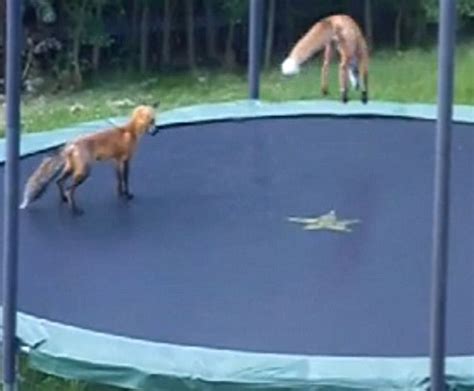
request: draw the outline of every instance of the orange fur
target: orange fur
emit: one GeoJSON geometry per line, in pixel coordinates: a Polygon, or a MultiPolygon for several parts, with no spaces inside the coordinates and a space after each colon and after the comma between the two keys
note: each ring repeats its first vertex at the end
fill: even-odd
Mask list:
{"type": "Polygon", "coordinates": [[[314,24],[303,37],[298,40],[282,65],[282,72],[287,75],[298,73],[301,65],[318,52],[324,49],[324,55],[321,76],[321,90],[324,96],[328,93],[328,84],[329,68],[334,48],[338,51],[340,57],[339,70],[339,82],[342,100],[347,103],[348,97],[348,72],[354,78],[356,86],[362,85],[362,101],[366,104],[368,96],[369,50],[363,34],[357,23],[349,15],[331,15],[314,24]]]}
{"type": "Polygon", "coordinates": [[[58,155],[50,158],[52,162],[47,167],[44,163],[33,173],[28,182],[22,207],[23,209],[33,200],[39,197],[45,189],[47,184],[59,174],[59,177],[56,181],[59,189],[61,200],[68,203],[74,213],[80,214],[84,211],[77,207],[74,195],[76,188],[82,184],[89,176],[92,164],[97,161],[111,160],[115,162],[118,182],[117,190],[119,195],[129,200],[133,198],[128,186],[129,164],[134,154],[140,139],[146,132],[154,132],[155,126],[155,111],[153,107],[141,105],[135,108],[130,119],[125,125],[101,131],[93,134],[80,137],[66,144],[60,151],[58,155]],[[70,176],[73,183],[65,190],[64,183],[70,176]]]}

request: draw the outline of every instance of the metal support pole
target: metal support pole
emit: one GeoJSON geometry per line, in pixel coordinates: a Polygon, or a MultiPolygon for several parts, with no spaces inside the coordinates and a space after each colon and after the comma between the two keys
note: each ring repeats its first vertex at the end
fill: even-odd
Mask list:
{"type": "Polygon", "coordinates": [[[448,262],[449,202],[449,191],[451,156],[451,123],[453,98],[456,16],[456,0],[440,0],[438,71],[438,114],[436,139],[435,172],[434,223],[433,235],[432,270],[431,315],[431,391],[445,391],[445,342],[448,262]]]}
{"type": "Polygon", "coordinates": [[[17,354],[16,321],[18,259],[18,200],[20,120],[21,54],[21,0],[6,0],[6,66],[5,70],[6,92],[6,156],[4,186],[5,195],[4,210],[4,236],[3,241],[4,245],[3,260],[3,294],[2,298],[3,320],[3,391],[16,391],[16,358],[17,354]]]}
{"type": "Polygon", "coordinates": [[[249,22],[248,69],[249,97],[251,99],[259,99],[259,87],[261,63],[262,42],[263,14],[263,0],[249,0],[249,12],[250,24],[249,22]]]}

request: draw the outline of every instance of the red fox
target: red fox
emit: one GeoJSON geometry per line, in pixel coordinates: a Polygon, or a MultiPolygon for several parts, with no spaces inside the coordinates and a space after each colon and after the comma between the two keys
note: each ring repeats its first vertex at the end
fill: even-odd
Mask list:
{"type": "Polygon", "coordinates": [[[117,191],[119,196],[130,201],[134,196],[129,190],[129,165],[140,138],[147,132],[153,135],[157,132],[154,109],[158,107],[159,102],[152,106],[141,105],[135,108],[132,113],[131,118],[125,125],[107,129],[97,133],[80,137],[65,144],[55,155],[45,158],[40,165],[29,178],[25,186],[23,200],[20,209],[25,209],[34,201],[40,198],[46,190],[48,185],[56,178],[56,183],[58,187],[61,201],[67,203],[74,215],[79,215],[85,212],[77,206],[74,195],[76,190],[89,176],[93,162],[111,160],[115,161],[117,177],[117,191]],[[72,184],[64,190],[64,182],[72,176],[72,184]]]}
{"type": "Polygon", "coordinates": [[[341,99],[346,104],[348,100],[348,72],[352,86],[357,90],[361,87],[361,102],[368,103],[368,82],[369,50],[363,34],[357,23],[350,16],[341,14],[329,16],[315,23],[307,33],[295,44],[290,53],[281,66],[281,70],[284,75],[293,75],[298,73],[301,65],[316,53],[324,48],[324,57],[321,75],[321,91],[323,95],[328,95],[328,78],[330,62],[333,54],[333,43],[340,55],[339,76],[341,99]]]}

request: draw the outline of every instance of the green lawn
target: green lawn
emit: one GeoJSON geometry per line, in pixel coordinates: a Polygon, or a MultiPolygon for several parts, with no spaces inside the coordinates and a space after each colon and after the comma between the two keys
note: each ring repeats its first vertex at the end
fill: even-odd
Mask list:
{"type": "MultiPolygon", "coordinates": [[[[44,131],[84,121],[111,116],[128,115],[133,104],[159,99],[164,109],[194,104],[227,101],[247,98],[247,84],[245,72],[240,73],[226,73],[214,71],[201,70],[194,74],[162,75],[156,72],[145,75],[134,75],[114,74],[85,86],[83,91],[73,93],[49,94],[27,99],[22,106],[23,130],[27,132],[44,131]]],[[[374,100],[386,100],[404,102],[421,102],[432,103],[436,101],[437,80],[436,51],[412,50],[400,53],[382,51],[376,53],[371,63],[370,76],[370,97],[374,100]]],[[[261,99],[275,101],[299,99],[317,99],[321,97],[319,92],[320,70],[320,60],[316,59],[307,64],[299,76],[289,79],[281,76],[277,65],[262,74],[261,99]]],[[[457,104],[474,104],[474,79],[471,74],[474,67],[474,45],[463,44],[458,47],[456,62],[456,81],[455,100],[457,104]]],[[[333,64],[331,75],[331,92],[330,99],[338,99],[337,65],[333,64]]],[[[352,98],[357,100],[358,96],[353,93],[352,98]]]]}
{"type": "MultiPolygon", "coordinates": [[[[88,384],[83,382],[73,381],[69,381],[46,375],[26,368],[23,372],[19,385],[19,390],[24,391],[129,391],[124,389],[88,384]]],[[[3,388],[0,384],[0,390],[3,388]]]]}
{"type": "MultiPolygon", "coordinates": [[[[26,100],[23,104],[22,113],[24,132],[45,131],[83,121],[102,118],[108,116],[128,115],[132,105],[159,99],[164,109],[194,104],[227,101],[246,98],[247,94],[246,75],[206,71],[202,70],[195,75],[170,75],[164,76],[157,73],[144,76],[118,75],[110,75],[105,79],[91,83],[81,92],[53,95],[46,95],[26,100]],[[126,98],[132,102],[124,102],[126,98]]],[[[370,98],[376,100],[435,103],[436,99],[436,84],[437,72],[435,51],[412,50],[403,53],[377,52],[372,60],[370,76],[370,98]]],[[[262,76],[261,96],[263,100],[280,101],[291,99],[320,99],[319,90],[320,61],[316,59],[306,66],[300,76],[291,79],[281,78],[277,65],[262,76]]],[[[457,104],[474,105],[474,45],[465,44],[458,48],[456,63],[456,81],[455,100],[457,104]]],[[[38,391],[77,391],[106,390],[99,387],[87,387],[82,384],[65,382],[27,370],[23,365],[25,390],[38,391]]],[[[331,99],[338,99],[337,72],[334,64],[331,76],[331,99]]]]}

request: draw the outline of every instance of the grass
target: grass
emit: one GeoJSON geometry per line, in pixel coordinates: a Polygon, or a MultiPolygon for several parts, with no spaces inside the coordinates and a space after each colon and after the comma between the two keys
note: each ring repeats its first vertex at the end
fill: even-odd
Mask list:
{"type": "MultiPolygon", "coordinates": [[[[88,384],[82,382],[62,379],[44,374],[33,370],[27,367],[26,359],[23,355],[21,359],[19,379],[19,390],[24,391],[125,391],[122,389],[105,386],[88,384]]],[[[0,383],[0,390],[2,390],[2,386],[0,383]]]]}
{"type": "MultiPolygon", "coordinates": [[[[246,73],[236,74],[201,70],[194,75],[186,74],[164,76],[157,73],[152,73],[145,76],[135,75],[112,74],[98,81],[89,83],[84,90],[80,92],[51,95],[46,94],[35,98],[28,98],[23,102],[22,111],[23,128],[25,132],[46,131],[84,121],[111,116],[128,115],[132,106],[117,104],[126,99],[131,99],[132,103],[149,102],[159,99],[162,103],[163,110],[193,104],[228,101],[247,98],[246,73]],[[79,110],[71,110],[75,105],[79,110]]],[[[400,53],[385,51],[377,52],[371,62],[370,83],[370,91],[371,99],[404,102],[436,103],[437,65],[437,54],[435,50],[422,50],[418,49],[400,53]]],[[[261,94],[262,100],[279,101],[298,99],[319,99],[319,78],[320,72],[319,59],[306,66],[300,76],[290,79],[285,79],[280,76],[277,65],[262,74],[261,94]]],[[[455,103],[460,104],[474,105],[474,79],[471,74],[474,67],[474,45],[465,44],[458,47],[456,62],[455,103]]],[[[109,388],[62,380],[35,372],[23,365],[24,390],[35,391],[105,391],[109,388]]],[[[337,68],[333,65],[331,76],[331,92],[330,99],[337,99],[337,68]]]]}
{"type": "MultiPolygon", "coordinates": [[[[188,74],[162,75],[156,72],[145,75],[113,74],[94,82],[89,82],[81,92],[64,92],[56,95],[46,94],[33,98],[25,99],[22,106],[22,120],[24,132],[46,131],[84,121],[113,116],[129,115],[131,107],[123,99],[131,99],[131,104],[161,100],[163,109],[168,109],[193,104],[232,101],[247,98],[247,82],[245,72],[237,73],[228,73],[217,71],[199,70],[194,75],[188,74]]],[[[385,100],[403,102],[435,103],[437,87],[437,51],[416,49],[398,53],[391,51],[379,51],[372,57],[370,73],[370,96],[372,100],[385,100]]],[[[320,62],[318,58],[305,66],[300,76],[289,79],[281,77],[277,65],[263,72],[261,83],[261,98],[270,101],[279,101],[299,99],[319,99],[320,62]]],[[[474,47],[471,43],[458,46],[456,61],[455,103],[460,104],[474,105],[474,79],[471,74],[474,67],[474,47]]],[[[331,72],[331,93],[328,99],[338,99],[337,65],[333,64],[331,72]]],[[[4,129],[0,127],[0,136],[4,129]]]]}

